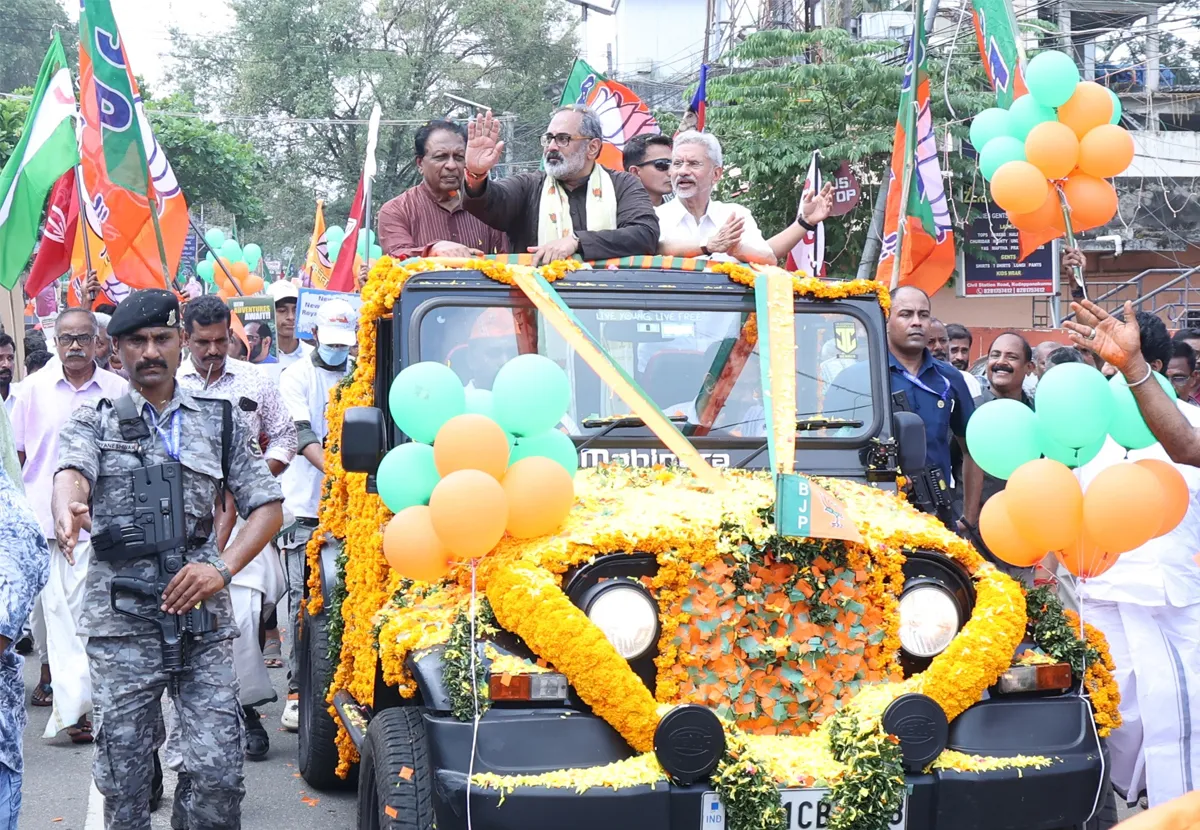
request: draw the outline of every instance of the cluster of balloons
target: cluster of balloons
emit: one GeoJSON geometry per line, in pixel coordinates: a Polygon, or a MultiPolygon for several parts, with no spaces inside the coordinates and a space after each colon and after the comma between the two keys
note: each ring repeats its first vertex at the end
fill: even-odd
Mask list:
{"type": "Polygon", "coordinates": [[[257,268],[263,256],[262,248],[256,243],[249,243],[243,248],[235,239],[227,239],[220,228],[210,228],[204,235],[205,242],[209,249],[204,260],[197,263],[196,270],[198,276],[211,286],[219,288],[219,294],[224,300],[239,294],[254,295],[263,292],[265,280],[251,272],[257,268]],[[213,250],[220,254],[215,258],[213,250]]]}
{"type": "MultiPolygon", "coordinates": [[[[369,257],[371,261],[379,259],[383,254],[382,248],[376,244],[375,232],[362,229],[358,231],[356,253],[365,259],[369,257]]],[[[327,227],[325,234],[326,247],[329,260],[333,264],[338,258],[345,239],[345,230],[340,226],[335,225],[327,227]]]]}
{"type": "Polygon", "coordinates": [[[497,373],[492,390],[466,389],[452,369],[438,362],[421,362],[403,369],[392,382],[388,403],[395,423],[412,440],[389,451],[376,472],[377,491],[393,515],[384,532],[383,553],[390,566],[403,576],[427,583],[445,577],[452,560],[476,560],[491,551],[506,533],[516,538],[531,538],[555,532],[574,504],[573,476],[578,466],[574,442],[556,427],[568,410],[572,392],[566,374],[555,362],[538,355],[524,355],[507,362],[497,373]]]}
{"type": "MultiPolygon", "coordinates": [[[[1071,572],[1084,578],[1102,574],[1122,554],[1176,528],[1186,512],[1190,495],[1184,478],[1172,465],[1156,460],[1118,463],[1101,471],[1084,492],[1071,469],[1094,459],[1109,438],[1127,449],[1142,449],[1156,442],[1138,409],[1131,391],[1119,374],[1109,382],[1093,367],[1073,363],[1052,367],[1039,382],[1034,411],[1014,400],[995,400],[980,407],[968,424],[967,441],[972,457],[985,472],[1008,481],[1005,489],[988,500],[980,514],[979,531],[988,548],[1003,561],[1022,567],[1033,566],[1052,550],[1071,572]]],[[[1156,379],[1173,398],[1170,382],[1157,374],[1156,379]]]]}
{"type": "Polygon", "coordinates": [[[1009,221],[1019,229],[1033,231],[1053,230],[1065,234],[1066,228],[1057,188],[1061,187],[1070,209],[1072,231],[1083,231],[1109,223],[1118,210],[1117,191],[1106,179],[1122,173],[1134,159],[1134,143],[1129,133],[1119,125],[1122,108],[1118,97],[1106,87],[1091,81],[1081,81],[1075,62],[1065,53],[1047,51],[1034,56],[1025,70],[1025,80],[1029,93],[1016,99],[1009,109],[989,108],[976,115],[970,127],[970,143],[979,150],[980,173],[991,183],[992,200],[1008,213],[1009,221]]]}

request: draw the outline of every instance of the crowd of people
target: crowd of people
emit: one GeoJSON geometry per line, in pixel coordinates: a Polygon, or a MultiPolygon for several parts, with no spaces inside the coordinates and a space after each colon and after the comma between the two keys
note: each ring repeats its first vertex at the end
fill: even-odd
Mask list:
{"type": "MultiPolygon", "coordinates": [[[[352,369],[357,313],[344,299],[328,300],[319,310],[311,346],[296,335],[296,286],[281,280],[269,286],[277,327],[249,330],[243,344],[224,301],[189,287],[183,307],[171,291],[137,291],[118,306],[66,310],[56,319],[51,352],[39,331],[25,336],[26,379],[14,383],[16,343],[0,333],[0,546],[14,553],[0,559],[0,654],[14,643],[40,660],[40,678],[29,703],[52,708],[45,738],[66,730],[74,742],[98,744],[93,770],[109,830],[145,830],[162,794],[162,763],[180,773],[170,825],[177,830],[238,826],[245,760],[268,758],[271,740],[256,708],[286,693],[282,727],[298,729],[296,630],[307,544],[318,524],[329,391],[352,369]],[[162,613],[205,610],[211,626],[189,654],[193,673],[177,685],[165,669],[155,627],[115,612],[108,591],[116,572],[157,580],[153,557],[138,557],[128,538],[135,507],[132,471],[143,467],[182,477],[185,523],[176,541],[189,552],[163,592],[162,613]],[[265,666],[286,659],[287,687],[275,689],[265,666]],[[173,705],[158,709],[165,689],[173,705]]],[[[950,496],[946,522],[990,556],[977,530],[981,507],[1004,483],[986,475],[972,459],[964,435],[976,408],[1000,397],[1035,406],[1038,379],[1057,363],[1081,362],[1137,380],[1143,371],[1162,370],[1179,394],[1178,404],[1155,398],[1156,383],[1135,388],[1150,426],[1163,441],[1137,456],[1169,458],[1185,473],[1194,501],[1179,529],[1123,556],[1107,574],[1078,584],[1049,556],[1038,568],[1008,571],[1031,586],[1050,582],[1108,636],[1121,686],[1124,726],[1111,739],[1113,784],[1124,797],[1161,803],[1187,790],[1200,772],[1189,727],[1200,715],[1200,570],[1192,558],[1200,547],[1200,369],[1200,330],[1183,330],[1172,340],[1157,316],[1111,321],[1092,308],[1073,344],[1048,340],[1033,347],[1019,332],[1004,332],[987,344],[977,367],[971,330],[933,318],[930,298],[916,287],[895,290],[887,325],[888,373],[893,400],[922,419],[931,478],[950,496]]],[[[535,265],[577,255],[589,260],[656,253],[774,264],[831,212],[832,188],[805,194],[797,222],[768,238],[745,207],[712,198],[723,171],[722,147],[711,133],[638,136],[625,147],[622,171],[608,171],[597,162],[603,142],[600,121],[590,109],[574,106],[556,111],[543,138],[545,170],[492,180],[488,174],[504,155],[499,124],[488,112],[463,126],[435,120],[417,132],[413,152],[422,182],[383,205],[378,217],[379,244],[389,255],[461,257],[513,251],[532,254],[535,265]]],[[[20,803],[21,735],[25,720],[20,667],[0,671],[0,725],[0,805],[20,803]]],[[[867,362],[832,354],[820,371],[831,396],[852,387],[856,371],[867,384],[867,362]]],[[[1126,455],[1108,447],[1079,472],[1085,482],[1126,455]]],[[[156,604],[135,597],[132,605],[152,620],[156,604]]]]}

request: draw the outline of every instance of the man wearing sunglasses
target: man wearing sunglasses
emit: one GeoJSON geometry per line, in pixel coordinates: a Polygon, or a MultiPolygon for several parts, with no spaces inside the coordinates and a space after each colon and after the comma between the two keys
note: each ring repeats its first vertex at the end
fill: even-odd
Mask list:
{"type": "Polygon", "coordinates": [[[531,252],[535,266],[576,256],[589,261],[655,253],[660,228],[648,195],[637,178],[625,172],[608,171],[596,162],[604,145],[601,121],[589,107],[575,105],[556,110],[542,139],[544,171],[522,173],[491,181],[487,176],[503,155],[504,142],[500,140],[500,124],[489,111],[468,122],[464,208],[492,227],[508,233],[514,252],[531,252]]]}
{"type": "Polygon", "coordinates": [[[622,167],[640,180],[650,198],[651,204],[656,208],[662,205],[673,194],[670,174],[671,166],[672,142],[669,137],[661,134],[651,134],[643,133],[633,137],[624,146],[622,167]]]}
{"type": "Polygon", "coordinates": [[[76,633],[75,622],[80,616],[91,550],[87,534],[82,532],[71,562],[59,552],[56,541],[51,503],[52,484],[57,462],[60,430],[79,406],[94,405],[101,398],[115,399],[126,392],[128,381],[95,365],[99,339],[99,324],[94,313],[83,308],[71,308],[58,315],[54,339],[59,359],[26,378],[11,412],[14,441],[21,465],[24,487],[47,540],[51,556],[49,581],[39,597],[31,621],[41,664],[41,677],[31,699],[34,706],[54,706],[44,737],[53,737],[65,727],[75,743],[91,742],[92,691],[84,642],[76,633]]]}

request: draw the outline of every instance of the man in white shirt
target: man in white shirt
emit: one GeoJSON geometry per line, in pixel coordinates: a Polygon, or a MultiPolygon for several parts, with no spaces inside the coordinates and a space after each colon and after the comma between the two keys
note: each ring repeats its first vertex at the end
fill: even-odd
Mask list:
{"type": "Polygon", "coordinates": [[[277,358],[278,362],[264,365],[276,386],[284,369],[308,356],[313,352],[313,348],[296,338],[296,326],[298,295],[298,290],[294,284],[288,280],[277,280],[268,287],[267,292],[273,299],[275,306],[275,329],[277,358]]]}
{"type": "Polygon", "coordinates": [[[715,259],[776,265],[778,261],[747,208],[737,204],[711,200],[712,189],[723,173],[723,158],[720,142],[710,133],[686,131],[675,138],[672,153],[671,178],[676,198],[656,208],[660,227],[659,254],[686,257],[711,256],[715,259]]]}
{"type": "MultiPolygon", "coordinates": [[[[1075,586],[1083,619],[1096,626],[1106,635],[1116,669],[1115,675],[1121,694],[1120,711],[1124,724],[1108,738],[1114,787],[1132,803],[1144,791],[1152,808],[1190,791],[1200,779],[1200,747],[1195,746],[1193,724],[1200,723],[1200,567],[1194,559],[1200,547],[1200,469],[1180,461],[1196,462],[1197,458],[1180,458],[1161,444],[1127,452],[1109,438],[1098,456],[1078,471],[1084,490],[1102,470],[1116,463],[1152,458],[1173,462],[1188,484],[1191,497],[1189,509],[1180,525],[1169,533],[1121,555],[1111,569],[1099,576],[1078,582],[1075,586]]],[[[1148,373],[1152,369],[1159,371],[1171,360],[1172,345],[1164,323],[1154,315],[1138,312],[1136,322],[1123,329],[1134,334],[1129,343],[1140,352],[1136,361],[1121,360],[1120,353],[1096,349],[1107,361],[1117,360],[1135,378],[1129,382],[1136,394],[1149,385],[1161,390],[1148,373]]],[[[1200,410],[1182,401],[1167,401],[1183,429],[1194,433],[1200,426],[1200,410]]],[[[1153,432],[1165,441],[1161,421],[1143,411],[1153,432]]]]}
{"type": "Polygon", "coordinates": [[[280,376],[280,391],[289,413],[296,424],[299,438],[297,455],[281,478],[286,510],[295,517],[295,527],[282,533],[280,546],[283,550],[288,580],[288,617],[291,635],[287,639],[287,658],[289,670],[288,700],[281,719],[282,726],[292,731],[298,730],[298,680],[295,631],[302,594],[303,565],[307,544],[317,525],[319,504],[324,473],[324,440],[328,432],[325,414],[331,391],[350,370],[350,347],[356,342],[357,312],[343,299],[330,299],[319,307],[314,333],[319,347],[307,358],[291,364],[280,376]]]}

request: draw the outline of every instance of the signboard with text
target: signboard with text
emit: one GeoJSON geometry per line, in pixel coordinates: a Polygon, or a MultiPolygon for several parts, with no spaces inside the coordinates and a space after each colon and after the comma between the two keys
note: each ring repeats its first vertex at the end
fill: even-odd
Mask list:
{"type": "Polygon", "coordinates": [[[1008,223],[1005,212],[997,206],[989,203],[986,213],[982,213],[971,223],[963,256],[958,292],[959,296],[1051,296],[1057,293],[1057,270],[1054,260],[1054,245],[1049,243],[1036,250],[1023,262],[1018,261],[1019,255],[1018,230],[1008,223]]]}
{"type": "Polygon", "coordinates": [[[313,327],[316,323],[318,310],[323,303],[331,299],[339,298],[347,301],[356,311],[361,307],[362,299],[361,294],[336,292],[323,289],[307,288],[300,288],[299,294],[295,327],[297,337],[303,339],[311,339],[313,327]]]}

